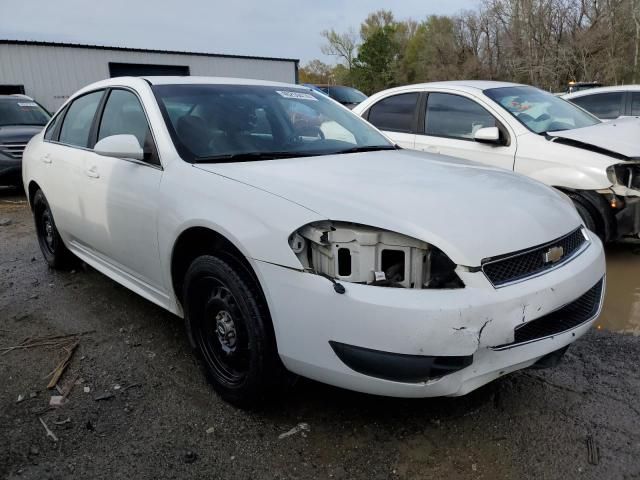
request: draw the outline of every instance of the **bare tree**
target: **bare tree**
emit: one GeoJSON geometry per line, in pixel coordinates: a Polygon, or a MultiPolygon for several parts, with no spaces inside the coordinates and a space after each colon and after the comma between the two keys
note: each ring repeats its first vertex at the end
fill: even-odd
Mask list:
{"type": "Polygon", "coordinates": [[[351,71],[356,57],[357,49],[357,38],[355,32],[351,29],[344,33],[337,33],[334,29],[322,31],[321,35],[328,42],[320,48],[324,54],[338,57],[342,61],[344,62],[348,70],[351,71]]]}

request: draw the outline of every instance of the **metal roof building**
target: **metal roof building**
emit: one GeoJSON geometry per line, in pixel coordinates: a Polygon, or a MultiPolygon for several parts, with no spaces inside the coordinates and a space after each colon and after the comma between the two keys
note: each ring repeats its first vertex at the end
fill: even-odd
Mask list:
{"type": "Polygon", "coordinates": [[[294,59],[156,50],[32,41],[0,40],[0,94],[23,93],[32,97],[52,112],[58,109],[67,98],[83,86],[105,78],[121,76],[187,75],[238,77],[296,83],[298,75],[298,60],[294,59]]]}

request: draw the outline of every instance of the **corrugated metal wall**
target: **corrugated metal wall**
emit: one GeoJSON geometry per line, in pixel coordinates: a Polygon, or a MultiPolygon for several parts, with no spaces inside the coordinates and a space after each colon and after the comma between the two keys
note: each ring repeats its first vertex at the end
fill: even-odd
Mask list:
{"type": "Polygon", "coordinates": [[[272,60],[165,53],[156,53],[57,46],[6,44],[0,44],[0,85],[24,85],[25,92],[53,112],[74,92],[90,83],[109,77],[109,62],[189,66],[191,75],[240,77],[296,83],[296,65],[294,61],[284,60],[272,60]]]}

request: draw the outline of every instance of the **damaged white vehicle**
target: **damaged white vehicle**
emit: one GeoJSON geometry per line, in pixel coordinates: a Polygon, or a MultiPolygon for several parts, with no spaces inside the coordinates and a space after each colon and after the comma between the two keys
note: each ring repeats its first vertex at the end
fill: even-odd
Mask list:
{"type": "Polygon", "coordinates": [[[640,122],[632,119],[604,123],[586,111],[558,97],[533,87],[505,82],[481,81],[447,81],[413,85],[391,89],[375,94],[354,108],[354,112],[364,117],[402,147],[463,158],[521,173],[556,188],[571,197],[586,226],[607,242],[640,235],[640,122]]]}
{"type": "Polygon", "coordinates": [[[326,96],[300,86],[237,79],[152,77],[111,79],[88,86],[68,100],[44,131],[30,142],[24,154],[23,177],[43,254],[52,267],[65,267],[75,255],[116,281],[186,320],[187,333],[215,389],[225,398],[238,404],[259,403],[265,395],[281,388],[290,372],[349,389],[383,395],[411,397],[462,395],[505,374],[526,367],[551,365],[590,327],[600,311],[605,280],[602,242],[585,228],[569,199],[538,182],[500,170],[397,148],[374,128],[326,96]]]}

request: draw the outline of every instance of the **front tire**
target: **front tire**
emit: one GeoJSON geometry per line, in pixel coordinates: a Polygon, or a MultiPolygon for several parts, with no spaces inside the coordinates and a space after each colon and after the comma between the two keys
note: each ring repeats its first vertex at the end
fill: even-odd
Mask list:
{"type": "Polygon", "coordinates": [[[52,212],[46,199],[42,191],[38,190],[35,194],[32,202],[38,242],[43,255],[49,266],[55,269],[63,269],[71,267],[74,259],[73,255],[64,244],[56,227],[52,212]]]}
{"type": "Polygon", "coordinates": [[[577,211],[588,229],[597,234],[603,240],[604,233],[598,224],[596,217],[597,213],[594,212],[594,209],[588,201],[579,195],[575,194],[571,194],[570,197],[572,200],[577,211]]]}
{"type": "Polygon", "coordinates": [[[226,401],[245,408],[256,407],[277,391],[286,373],[279,358],[268,309],[256,281],[245,269],[229,259],[206,255],[195,259],[186,273],[183,294],[187,335],[213,387],[226,401]]]}

